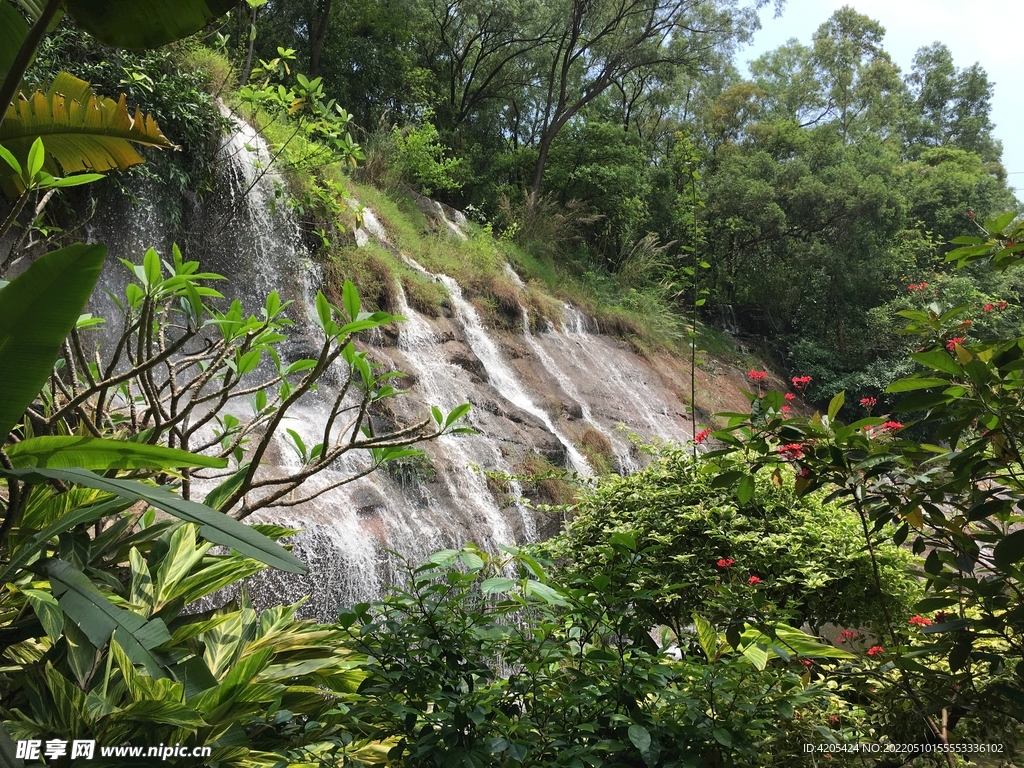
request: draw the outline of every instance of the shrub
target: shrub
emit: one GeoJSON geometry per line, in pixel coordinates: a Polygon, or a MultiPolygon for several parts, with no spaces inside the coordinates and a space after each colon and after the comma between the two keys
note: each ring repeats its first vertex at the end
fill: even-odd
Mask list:
{"type": "MultiPolygon", "coordinates": [[[[635,587],[660,591],[651,619],[682,633],[693,612],[702,608],[711,588],[725,579],[727,570],[715,565],[722,559],[734,560],[728,575],[758,576],[767,599],[789,613],[795,626],[808,622],[816,630],[824,624],[874,627],[881,622],[869,555],[865,550],[859,520],[849,511],[823,502],[820,496],[798,498],[789,480],[780,477],[777,484],[766,475],[757,477],[756,492],[748,502],[740,503],[731,490],[716,487],[714,474],[702,471],[682,448],[664,448],[648,467],[628,477],[606,477],[581,501],[576,518],[564,534],[546,545],[552,554],[569,559],[567,572],[590,577],[612,569],[617,555],[606,547],[609,537],[623,532],[636,536],[639,549],[654,548],[625,591],[635,587]]],[[[918,590],[907,570],[914,558],[892,544],[877,548],[886,597],[899,615],[908,615],[918,590]]]]}
{"type": "Polygon", "coordinates": [[[403,180],[419,188],[424,195],[429,195],[438,190],[453,190],[461,188],[462,184],[455,175],[460,165],[460,160],[456,158],[444,158],[446,149],[439,141],[439,134],[435,126],[426,119],[419,127],[402,129],[396,127],[393,132],[398,170],[403,180]]]}
{"type": "MultiPolygon", "coordinates": [[[[361,604],[340,613],[340,624],[349,631],[348,648],[366,657],[358,698],[348,706],[349,730],[392,745],[389,764],[422,768],[464,765],[491,768],[603,765],[621,768],[703,766],[783,766],[797,757],[802,743],[818,740],[813,727],[822,725],[828,695],[822,686],[801,679],[807,669],[794,658],[768,665],[725,646],[708,622],[695,652],[678,661],[650,644],[643,609],[653,593],[638,588],[626,597],[607,592],[608,581],[625,581],[642,555],[625,537],[613,544],[622,555],[600,579],[554,579],[530,554],[510,549],[494,557],[474,547],[437,553],[422,567],[407,566],[406,582],[376,605],[361,604]]],[[[851,656],[795,632],[803,656],[851,656]]]]}

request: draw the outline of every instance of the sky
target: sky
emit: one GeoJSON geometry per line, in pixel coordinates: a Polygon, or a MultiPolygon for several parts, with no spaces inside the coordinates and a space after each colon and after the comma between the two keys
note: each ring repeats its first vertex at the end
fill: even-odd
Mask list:
{"type": "Polygon", "coordinates": [[[761,10],[762,29],[755,34],[752,44],[738,53],[737,61],[742,73],[747,76],[746,63],[794,37],[804,44],[810,44],[813,32],[836,10],[847,4],[885,26],[884,48],[904,72],[909,72],[914,54],[920,47],[939,41],[948,46],[958,69],[978,62],[994,85],[991,118],[995,125],[994,136],[1003,142],[1003,163],[1008,173],[1008,184],[1017,189],[1018,198],[1024,199],[1024,136],[1019,128],[1024,122],[1024,100],[1018,96],[1024,74],[1024,59],[1014,31],[1024,28],[1024,2],[1016,0],[831,0],[787,0],[782,15],[775,19],[772,5],[761,10]]]}

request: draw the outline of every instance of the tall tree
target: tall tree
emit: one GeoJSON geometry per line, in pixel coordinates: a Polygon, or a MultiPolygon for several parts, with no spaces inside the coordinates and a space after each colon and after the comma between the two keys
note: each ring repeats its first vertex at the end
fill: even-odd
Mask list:
{"type": "Polygon", "coordinates": [[[993,125],[990,119],[991,100],[993,87],[984,69],[976,63],[965,69],[959,69],[954,64],[952,54],[945,45],[937,42],[917,50],[911,71],[906,78],[913,101],[907,127],[907,142],[925,147],[954,147],[976,153],[986,162],[998,161],[1001,155],[1001,145],[991,135],[993,125]]]}
{"type": "Polygon", "coordinates": [[[746,39],[758,25],[756,10],[769,0],[757,0],[750,6],[740,7],[735,0],[562,0],[552,6],[561,26],[554,32],[552,43],[537,52],[532,105],[538,152],[531,189],[534,194],[539,193],[551,145],[561,130],[588,105],[617,83],[623,83],[631,75],[662,67],[698,69],[714,51],[746,39]]]}
{"type": "Polygon", "coordinates": [[[426,0],[423,28],[415,41],[420,65],[432,71],[439,90],[438,116],[441,129],[456,130],[488,101],[514,99],[516,93],[529,84],[529,69],[524,64],[532,51],[551,42],[556,23],[549,8],[535,0],[426,0]]]}
{"type": "Polygon", "coordinates": [[[832,117],[837,122],[843,144],[849,143],[856,120],[866,117],[874,117],[874,125],[864,126],[876,128],[892,122],[876,115],[880,111],[890,113],[895,109],[899,99],[893,97],[902,89],[897,69],[881,45],[886,30],[878,22],[858,13],[849,6],[842,6],[814,33],[811,59],[832,117]]]}

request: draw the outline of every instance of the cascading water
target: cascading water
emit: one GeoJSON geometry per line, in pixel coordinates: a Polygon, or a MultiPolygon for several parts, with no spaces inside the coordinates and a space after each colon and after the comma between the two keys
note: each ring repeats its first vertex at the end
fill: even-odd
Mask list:
{"type": "MultiPolygon", "coordinates": [[[[587,429],[596,429],[613,443],[623,471],[630,469],[629,444],[615,428],[620,424],[647,437],[688,438],[688,425],[679,403],[670,408],[671,390],[655,372],[618,343],[597,334],[594,323],[569,306],[562,325],[499,340],[500,332],[488,329],[453,278],[429,273],[407,255],[408,263],[446,287],[454,317],[427,318],[410,306],[401,284],[396,287],[396,312],[406,319],[389,338],[378,334],[367,345],[376,360],[406,373],[409,393],[392,401],[393,417],[405,424],[424,418],[431,404],[448,411],[466,401],[474,404],[468,419],[478,434],[447,436],[423,445],[425,456],[326,491],[312,502],[260,511],[249,520],[303,529],[292,540],[295,552],[310,565],[303,578],[268,570],[251,581],[249,592],[262,605],[310,597],[301,614],[331,620],[340,605],[374,599],[399,578],[400,557],[419,563],[438,549],[460,547],[469,540],[493,552],[500,544],[523,543],[552,534],[560,522],[519,502],[522,487],[506,477],[520,471],[525,454],[534,450],[587,476],[591,469],[573,442],[587,429]],[[500,347],[523,348],[514,365],[500,347]]],[[[143,188],[138,196],[151,204],[138,209],[123,201],[105,206],[107,213],[93,224],[93,238],[109,243],[113,256],[136,261],[152,245],[166,257],[174,240],[182,244],[187,259],[199,259],[203,271],[222,272],[229,280],[217,286],[228,298],[241,298],[246,312],[255,312],[271,289],[293,302],[288,314],[296,324],[286,357],[308,357],[318,344],[314,300],[323,276],[304,248],[300,231],[279,193],[284,183],[269,163],[271,154],[261,137],[238,120],[223,147],[217,205],[183,206],[184,230],[174,231],[159,191],[143,188]]],[[[288,425],[309,445],[316,443],[335,393],[329,379],[291,411],[288,425]]],[[[302,494],[328,487],[366,467],[368,456],[348,454],[333,468],[307,481],[302,494]]],[[[265,459],[269,471],[284,475],[300,465],[286,437],[277,436],[265,459]]],[[[356,242],[374,239],[396,252],[375,212],[362,208],[363,223],[356,242]]],[[[115,295],[124,296],[123,267],[112,257],[103,281],[115,295]]],[[[466,237],[442,207],[442,233],[466,237]]]]}
{"type": "Polygon", "coordinates": [[[566,436],[557,428],[548,414],[533,402],[516,375],[503,359],[496,346],[484,327],[475,309],[463,296],[461,288],[456,281],[447,275],[430,273],[413,259],[403,254],[408,263],[416,269],[441,282],[447,288],[457,314],[463,326],[468,343],[487,371],[492,384],[504,398],[517,407],[538,418],[565,448],[566,454],[573,470],[586,477],[593,476],[592,470],[584,457],[566,436]]]}

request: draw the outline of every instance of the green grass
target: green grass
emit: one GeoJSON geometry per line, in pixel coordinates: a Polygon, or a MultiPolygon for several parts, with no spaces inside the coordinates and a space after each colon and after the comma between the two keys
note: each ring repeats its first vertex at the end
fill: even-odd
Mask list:
{"type": "MultiPolygon", "coordinates": [[[[303,135],[286,119],[260,113],[245,116],[261,130],[274,151],[284,148],[277,162],[288,184],[291,207],[309,231],[322,231],[326,239],[318,255],[327,268],[328,295],[338,294],[345,278],[353,281],[370,307],[394,310],[399,280],[411,306],[424,314],[439,317],[448,299],[443,287],[406,266],[397,256],[375,245],[357,250],[351,233],[359,223],[346,195],[372,210],[383,223],[394,246],[412,256],[429,271],[452,276],[489,322],[515,331],[522,325],[522,306],[527,308],[533,326],[540,329],[544,318],[558,324],[562,316],[562,302],[571,303],[596,319],[601,331],[624,338],[640,353],[667,351],[683,355],[688,347],[685,321],[657,286],[629,287],[613,276],[579,271],[560,262],[543,243],[534,248],[493,236],[490,229],[470,225],[464,242],[436,230],[414,201],[397,190],[384,190],[352,179],[349,168],[328,160],[329,152],[303,135]],[[509,262],[527,285],[523,290],[505,273],[505,264],[509,262]]],[[[231,92],[232,74],[221,54],[198,48],[185,53],[185,63],[206,73],[211,92],[216,89],[237,113],[246,114],[236,94],[231,92]]],[[[729,345],[710,334],[701,346],[711,352],[729,345]]]]}

